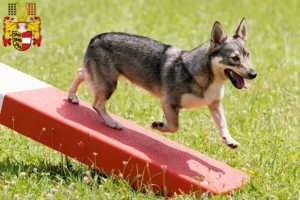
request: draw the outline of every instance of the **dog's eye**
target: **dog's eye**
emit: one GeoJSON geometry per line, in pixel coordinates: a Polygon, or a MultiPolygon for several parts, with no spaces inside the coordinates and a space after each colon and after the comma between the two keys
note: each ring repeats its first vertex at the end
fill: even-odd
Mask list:
{"type": "Polygon", "coordinates": [[[230,58],[235,62],[238,62],[240,60],[238,56],[234,56],[230,58]]]}
{"type": "Polygon", "coordinates": [[[247,52],[246,55],[248,58],[250,55],[250,53],[247,52]]]}

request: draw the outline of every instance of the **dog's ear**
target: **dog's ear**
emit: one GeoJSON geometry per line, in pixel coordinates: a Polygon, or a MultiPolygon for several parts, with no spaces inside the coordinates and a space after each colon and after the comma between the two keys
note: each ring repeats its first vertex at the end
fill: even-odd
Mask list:
{"type": "Polygon", "coordinates": [[[216,21],[213,26],[213,27],[211,35],[211,40],[210,44],[211,48],[215,48],[219,45],[221,45],[227,38],[226,34],[221,25],[218,21],[216,21]]]}
{"type": "Polygon", "coordinates": [[[243,18],[240,23],[240,24],[233,37],[239,37],[246,41],[247,39],[247,29],[246,20],[247,19],[243,18]]]}

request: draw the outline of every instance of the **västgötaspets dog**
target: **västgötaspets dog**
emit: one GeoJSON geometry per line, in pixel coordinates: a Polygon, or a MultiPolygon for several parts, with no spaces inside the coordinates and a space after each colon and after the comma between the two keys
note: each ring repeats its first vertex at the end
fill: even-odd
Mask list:
{"type": "Polygon", "coordinates": [[[240,144],[233,139],[229,132],[225,118],[222,100],[224,93],[224,84],[228,78],[237,89],[248,88],[251,86],[243,79],[254,79],[257,75],[251,65],[249,58],[249,53],[246,47],[247,33],[246,20],[242,19],[239,26],[233,36],[227,36],[219,22],[214,23],[210,40],[192,50],[181,50],[173,46],[162,43],[146,37],[124,33],[114,32],[101,34],[92,38],[85,53],[82,67],[78,69],[76,75],[68,93],[68,98],[70,102],[77,104],[79,103],[76,93],[80,83],[86,81],[89,89],[92,93],[94,98],[93,107],[98,113],[107,125],[113,128],[122,129],[122,125],[110,117],[106,110],[105,104],[116,89],[119,76],[124,76],[133,83],[145,89],[161,100],[161,102],[166,122],[162,122],[156,121],[152,123],[152,128],[164,132],[176,132],[179,127],[179,121],[178,117],[180,108],[194,108],[202,106],[207,106],[215,122],[219,129],[221,138],[225,144],[232,148],[237,148],[240,144]]]}

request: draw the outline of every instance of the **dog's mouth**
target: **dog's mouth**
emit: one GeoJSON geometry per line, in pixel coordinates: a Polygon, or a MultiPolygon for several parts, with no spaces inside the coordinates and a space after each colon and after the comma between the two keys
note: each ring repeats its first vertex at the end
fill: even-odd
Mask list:
{"type": "Polygon", "coordinates": [[[224,71],[225,75],[229,78],[232,84],[238,89],[246,88],[247,89],[251,88],[251,85],[246,82],[244,78],[239,75],[232,70],[228,69],[225,69],[224,71]]]}

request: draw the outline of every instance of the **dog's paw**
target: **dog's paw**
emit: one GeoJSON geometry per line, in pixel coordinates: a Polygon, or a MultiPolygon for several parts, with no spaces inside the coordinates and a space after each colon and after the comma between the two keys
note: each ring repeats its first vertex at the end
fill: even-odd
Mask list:
{"type": "Polygon", "coordinates": [[[241,145],[239,143],[232,138],[222,137],[223,142],[229,147],[232,149],[235,149],[239,147],[241,145]]]}
{"type": "Polygon", "coordinates": [[[156,121],[152,123],[151,128],[154,129],[159,130],[157,131],[165,132],[174,133],[178,131],[178,126],[171,126],[168,124],[162,122],[156,121]]]}
{"type": "Polygon", "coordinates": [[[158,130],[162,129],[165,125],[163,122],[156,121],[152,123],[151,126],[152,129],[157,129],[158,130]]]}
{"type": "Polygon", "coordinates": [[[107,125],[112,128],[120,130],[123,128],[123,125],[117,121],[113,121],[115,120],[111,121],[110,123],[104,123],[107,125]]]}
{"type": "Polygon", "coordinates": [[[77,96],[75,95],[77,94],[69,94],[68,97],[68,101],[74,104],[79,104],[79,100],[77,96]]]}
{"type": "Polygon", "coordinates": [[[166,124],[162,122],[156,121],[155,121],[151,124],[151,128],[157,130],[161,132],[168,132],[166,124]]]}

